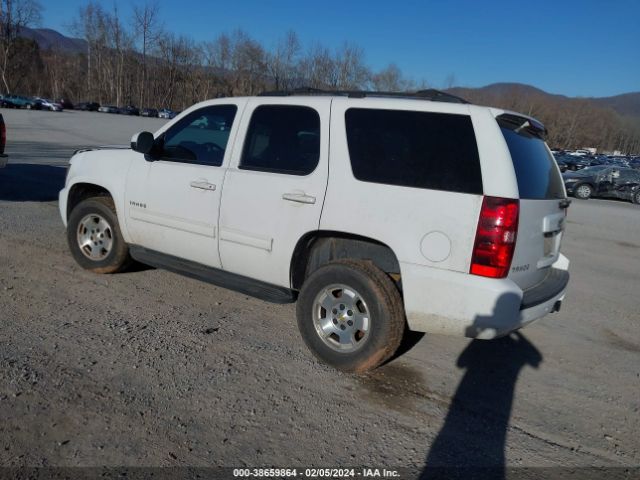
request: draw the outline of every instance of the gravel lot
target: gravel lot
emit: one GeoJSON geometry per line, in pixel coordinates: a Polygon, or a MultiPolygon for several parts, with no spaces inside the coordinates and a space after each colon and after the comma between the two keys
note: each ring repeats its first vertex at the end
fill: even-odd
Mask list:
{"type": "Polygon", "coordinates": [[[0,174],[0,466],[312,466],[423,467],[426,461],[439,465],[576,466],[640,466],[640,206],[614,201],[573,201],[563,251],[571,260],[572,280],[562,312],[547,317],[513,337],[491,342],[425,335],[413,348],[370,375],[356,376],[338,373],[317,363],[298,336],[292,305],[274,305],[152,268],[111,276],[94,275],[78,268],[68,252],[57,208],[57,193],[64,181],[64,166],[74,149],[87,145],[126,144],[135,131],[157,129],[163,120],[84,112],[6,111],[9,164],[0,174]]]}

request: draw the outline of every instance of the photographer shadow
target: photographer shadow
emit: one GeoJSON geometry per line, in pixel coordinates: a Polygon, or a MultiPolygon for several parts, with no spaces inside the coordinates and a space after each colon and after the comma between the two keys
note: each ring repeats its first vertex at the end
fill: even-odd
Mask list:
{"type": "MultiPolygon", "coordinates": [[[[538,368],[543,358],[540,352],[518,331],[497,340],[472,340],[458,358],[456,366],[466,371],[453,397],[445,422],[430,448],[421,477],[426,479],[443,478],[485,478],[498,479],[505,478],[505,449],[507,432],[514,399],[515,388],[520,371],[526,366],[538,368]]],[[[515,294],[506,294],[498,300],[494,312],[496,316],[511,310],[514,301],[521,301],[515,294]]],[[[467,336],[480,337],[491,322],[492,316],[485,317],[479,316],[467,336]]]]}

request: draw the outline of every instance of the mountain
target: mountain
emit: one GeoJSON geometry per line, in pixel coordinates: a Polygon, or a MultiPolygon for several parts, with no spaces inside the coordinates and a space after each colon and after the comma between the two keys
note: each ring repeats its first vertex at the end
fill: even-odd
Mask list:
{"type": "Polygon", "coordinates": [[[21,36],[35,41],[41,50],[57,49],[67,53],[85,53],[87,49],[86,41],[82,39],[68,37],[53,29],[41,28],[33,28],[23,27],[21,31],[21,36]]]}
{"type": "Polygon", "coordinates": [[[510,95],[516,95],[520,97],[524,97],[544,99],[553,101],[572,100],[582,99],[591,101],[600,107],[611,108],[619,114],[624,116],[640,118],[640,92],[635,92],[609,97],[572,97],[556,94],[552,94],[530,85],[517,83],[496,83],[477,88],[456,87],[451,88],[446,91],[464,98],[472,99],[476,102],[493,103],[498,99],[504,98],[510,95]]]}
{"type": "Polygon", "coordinates": [[[594,98],[591,100],[602,106],[610,107],[622,115],[636,117],[640,117],[640,92],[633,92],[610,97],[594,98]]]}

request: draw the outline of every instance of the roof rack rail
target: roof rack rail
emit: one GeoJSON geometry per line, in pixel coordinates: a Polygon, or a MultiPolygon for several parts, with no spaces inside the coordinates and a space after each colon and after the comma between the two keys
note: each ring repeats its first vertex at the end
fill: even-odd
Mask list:
{"type": "Polygon", "coordinates": [[[308,87],[304,87],[289,90],[267,91],[261,93],[257,96],[293,96],[297,95],[322,96],[345,96],[351,98],[364,98],[368,97],[391,98],[414,99],[426,100],[443,102],[469,104],[467,100],[449,93],[434,89],[427,89],[414,92],[391,92],[377,91],[355,90],[326,90],[308,87]]]}

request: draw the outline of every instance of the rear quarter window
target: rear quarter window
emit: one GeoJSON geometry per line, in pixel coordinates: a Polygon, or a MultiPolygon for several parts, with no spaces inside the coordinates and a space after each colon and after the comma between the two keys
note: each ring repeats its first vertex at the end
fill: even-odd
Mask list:
{"type": "Polygon", "coordinates": [[[470,117],[465,115],[410,111],[352,108],[345,113],[347,141],[354,178],[362,181],[401,186],[476,194],[483,194],[480,164],[474,132],[470,117]]]}
{"type": "MultiPolygon", "coordinates": [[[[512,160],[517,180],[520,199],[560,199],[565,197],[562,178],[552,155],[547,148],[543,139],[535,133],[526,128],[520,129],[520,125],[498,119],[499,125],[508,147],[512,160]]],[[[527,120],[522,118],[523,123],[527,120]]]]}

